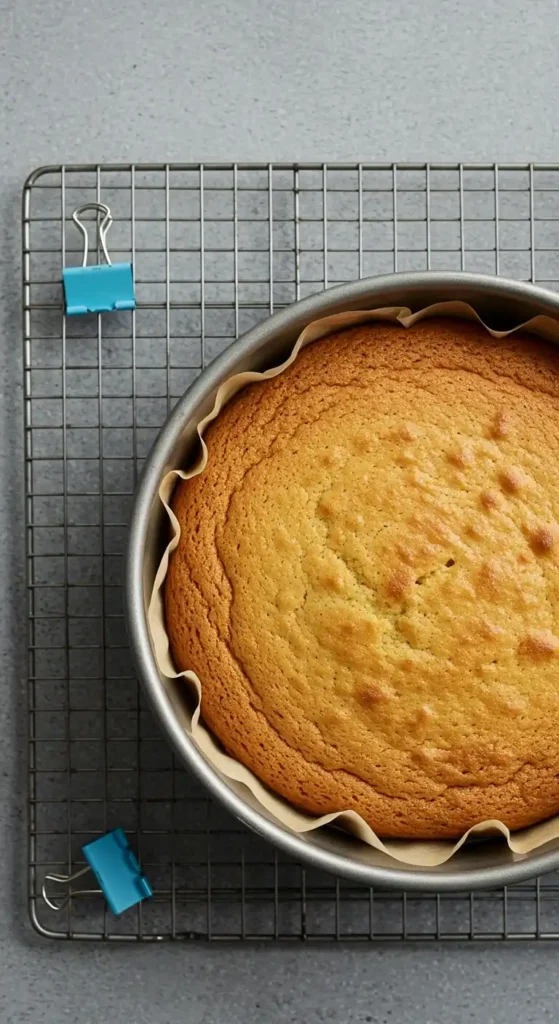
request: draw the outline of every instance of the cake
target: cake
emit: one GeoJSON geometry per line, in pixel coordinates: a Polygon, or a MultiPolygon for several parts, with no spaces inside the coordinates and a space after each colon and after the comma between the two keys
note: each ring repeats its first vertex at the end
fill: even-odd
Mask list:
{"type": "Polygon", "coordinates": [[[556,814],[559,803],[559,351],[521,330],[497,342],[476,322],[430,318],[409,329],[380,321],[343,330],[307,346],[283,374],[245,388],[224,408],[205,434],[210,459],[202,474],[177,486],[172,503],[182,531],[165,583],[166,624],[176,668],[194,670],[202,682],[202,718],[224,747],[274,792],[312,815],[354,809],[381,837],[454,838],[479,821],[498,818],[514,830],[556,814]]]}

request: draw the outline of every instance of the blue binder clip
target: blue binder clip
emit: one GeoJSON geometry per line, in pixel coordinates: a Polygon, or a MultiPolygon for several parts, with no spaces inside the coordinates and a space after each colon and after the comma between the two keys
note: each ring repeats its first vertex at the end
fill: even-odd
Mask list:
{"type": "Polygon", "coordinates": [[[112,264],[106,245],[106,235],[113,222],[109,206],[99,202],[91,202],[83,205],[75,210],[72,216],[84,239],[82,267],[64,267],[63,272],[63,281],[65,296],[66,315],[75,315],[134,309],[136,304],[134,290],[133,269],[131,263],[112,264]],[[86,228],[79,218],[86,210],[94,210],[104,215],[99,227],[99,239],[106,263],[88,266],[88,237],[86,228]]]}
{"type": "Polygon", "coordinates": [[[96,890],[69,891],[71,884],[80,877],[91,870],[95,876],[102,892],[111,910],[115,915],[119,915],[152,895],[151,886],[143,874],[123,830],[119,828],[83,846],[82,851],[89,865],[70,876],[47,874],[44,880],[42,891],[43,898],[50,908],[57,911],[62,910],[67,904],[71,896],[94,894],[96,890]],[[47,886],[48,882],[64,886],[67,891],[61,896],[52,897],[47,894],[47,886]]]}

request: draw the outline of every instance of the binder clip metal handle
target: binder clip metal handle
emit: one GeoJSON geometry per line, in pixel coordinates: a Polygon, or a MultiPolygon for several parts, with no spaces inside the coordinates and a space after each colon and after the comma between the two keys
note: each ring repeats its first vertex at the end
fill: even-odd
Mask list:
{"type": "Polygon", "coordinates": [[[98,231],[99,241],[102,249],[106,264],[110,266],[112,262],[109,256],[106,243],[106,236],[113,222],[113,220],[110,209],[106,204],[99,202],[89,202],[75,209],[72,215],[72,219],[83,236],[84,242],[84,247],[82,263],[82,267],[87,267],[89,244],[87,229],[80,218],[83,213],[89,210],[93,210],[104,215],[99,226],[98,231]]]}
{"type": "Polygon", "coordinates": [[[72,883],[82,876],[90,872],[91,868],[88,866],[69,876],[52,873],[45,875],[41,891],[42,898],[49,908],[58,912],[63,910],[67,905],[71,897],[91,895],[97,894],[102,890],[71,890],[72,883]],[[47,889],[47,883],[55,884],[63,887],[65,891],[58,895],[48,894],[47,889]]]}
{"type": "Polygon", "coordinates": [[[67,315],[81,315],[89,312],[96,313],[136,309],[132,262],[112,264],[107,248],[106,237],[113,221],[110,209],[106,204],[99,202],[89,202],[77,208],[72,215],[72,219],[83,237],[84,243],[82,265],[63,268],[63,281],[65,297],[65,310],[67,315]],[[88,265],[89,242],[87,229],[81,217],[87,210],[93,210],[102,215],[98,230],[99,240],[105,263],[88,265]]]}

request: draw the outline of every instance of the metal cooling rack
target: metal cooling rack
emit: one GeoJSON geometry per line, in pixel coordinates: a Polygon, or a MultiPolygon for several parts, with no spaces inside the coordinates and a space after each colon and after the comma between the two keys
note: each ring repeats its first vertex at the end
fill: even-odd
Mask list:
{"type": "Polygon", "coordinates": [[[183,939],[408,939],[559,938],[559,878],[551,876],[512,888],[468,895],[413,895],[365,890],[294,864],[230,818],[173,761],[142,700],[126,646],[121,593],[122,557],[132,494],[143,459],[175,401],[204,366],[240,334],[283,305],[335,283],[395,270],[462,269],[496,273],[559,288],[559,166],[429,165],[184,165],[50,167],[36,171],[25,185],[23,207],[23,278],[27,532],[29,617],[29,895],[32,923],[44,935],[63,938],[138,940],[183,939]],[[114,259],[134,260],[138,306],[136,312],[65,319],[62,314],[61,266],[80,262],[80,237],[70,218],[75,207],[93,199],[109,203],[115,220],[107,242],[114,259]],[[39,892],[47,870],[69,874],[83,865],[82,844],[118,825],[128,830],[156,897],[116,920],[106,913],[101,895],[76,895],[58,916],[45,905],[39,892]]]}

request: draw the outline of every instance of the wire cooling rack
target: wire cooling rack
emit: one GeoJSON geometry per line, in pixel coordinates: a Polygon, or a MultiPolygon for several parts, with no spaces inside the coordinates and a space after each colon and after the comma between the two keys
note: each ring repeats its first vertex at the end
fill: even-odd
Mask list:
{"type": "Polygon", "coordinates": [[[25,185],[23,208],[23,280],[29,644],[29,895],[32,923],[44,935],[63,938],[138,940],[185,939],[349,939],[354,940],[559,938],[559,878],[551,876],[515,887],[474,894],[408,895],[360,888],[294,864],[232,819],[177,764],[156,730],[135,679],[125,637],[121,585],[123,552],[132,494],[143,459],[173,405],[203,367],[239,335],[280,307],[335,283],[395,270],[467,269],[559,286],[559,166],[433,165],[184,165],[48,167],[34,172],[25,185]],[[81,261],[81,239],[70,218],[75,207],[97,199],[109,204],[115,221],[107,240],[113,258],[135,263],[137,311],[64,319],[60,268],[81,261]],[[46,872],[70,873],[84,865],[81,846],[117,825],[124,827],[156,892],[153,899],[114,920],[99,893],[74,894],[63,912],[53,913],[40,898],[46,872]]]}

